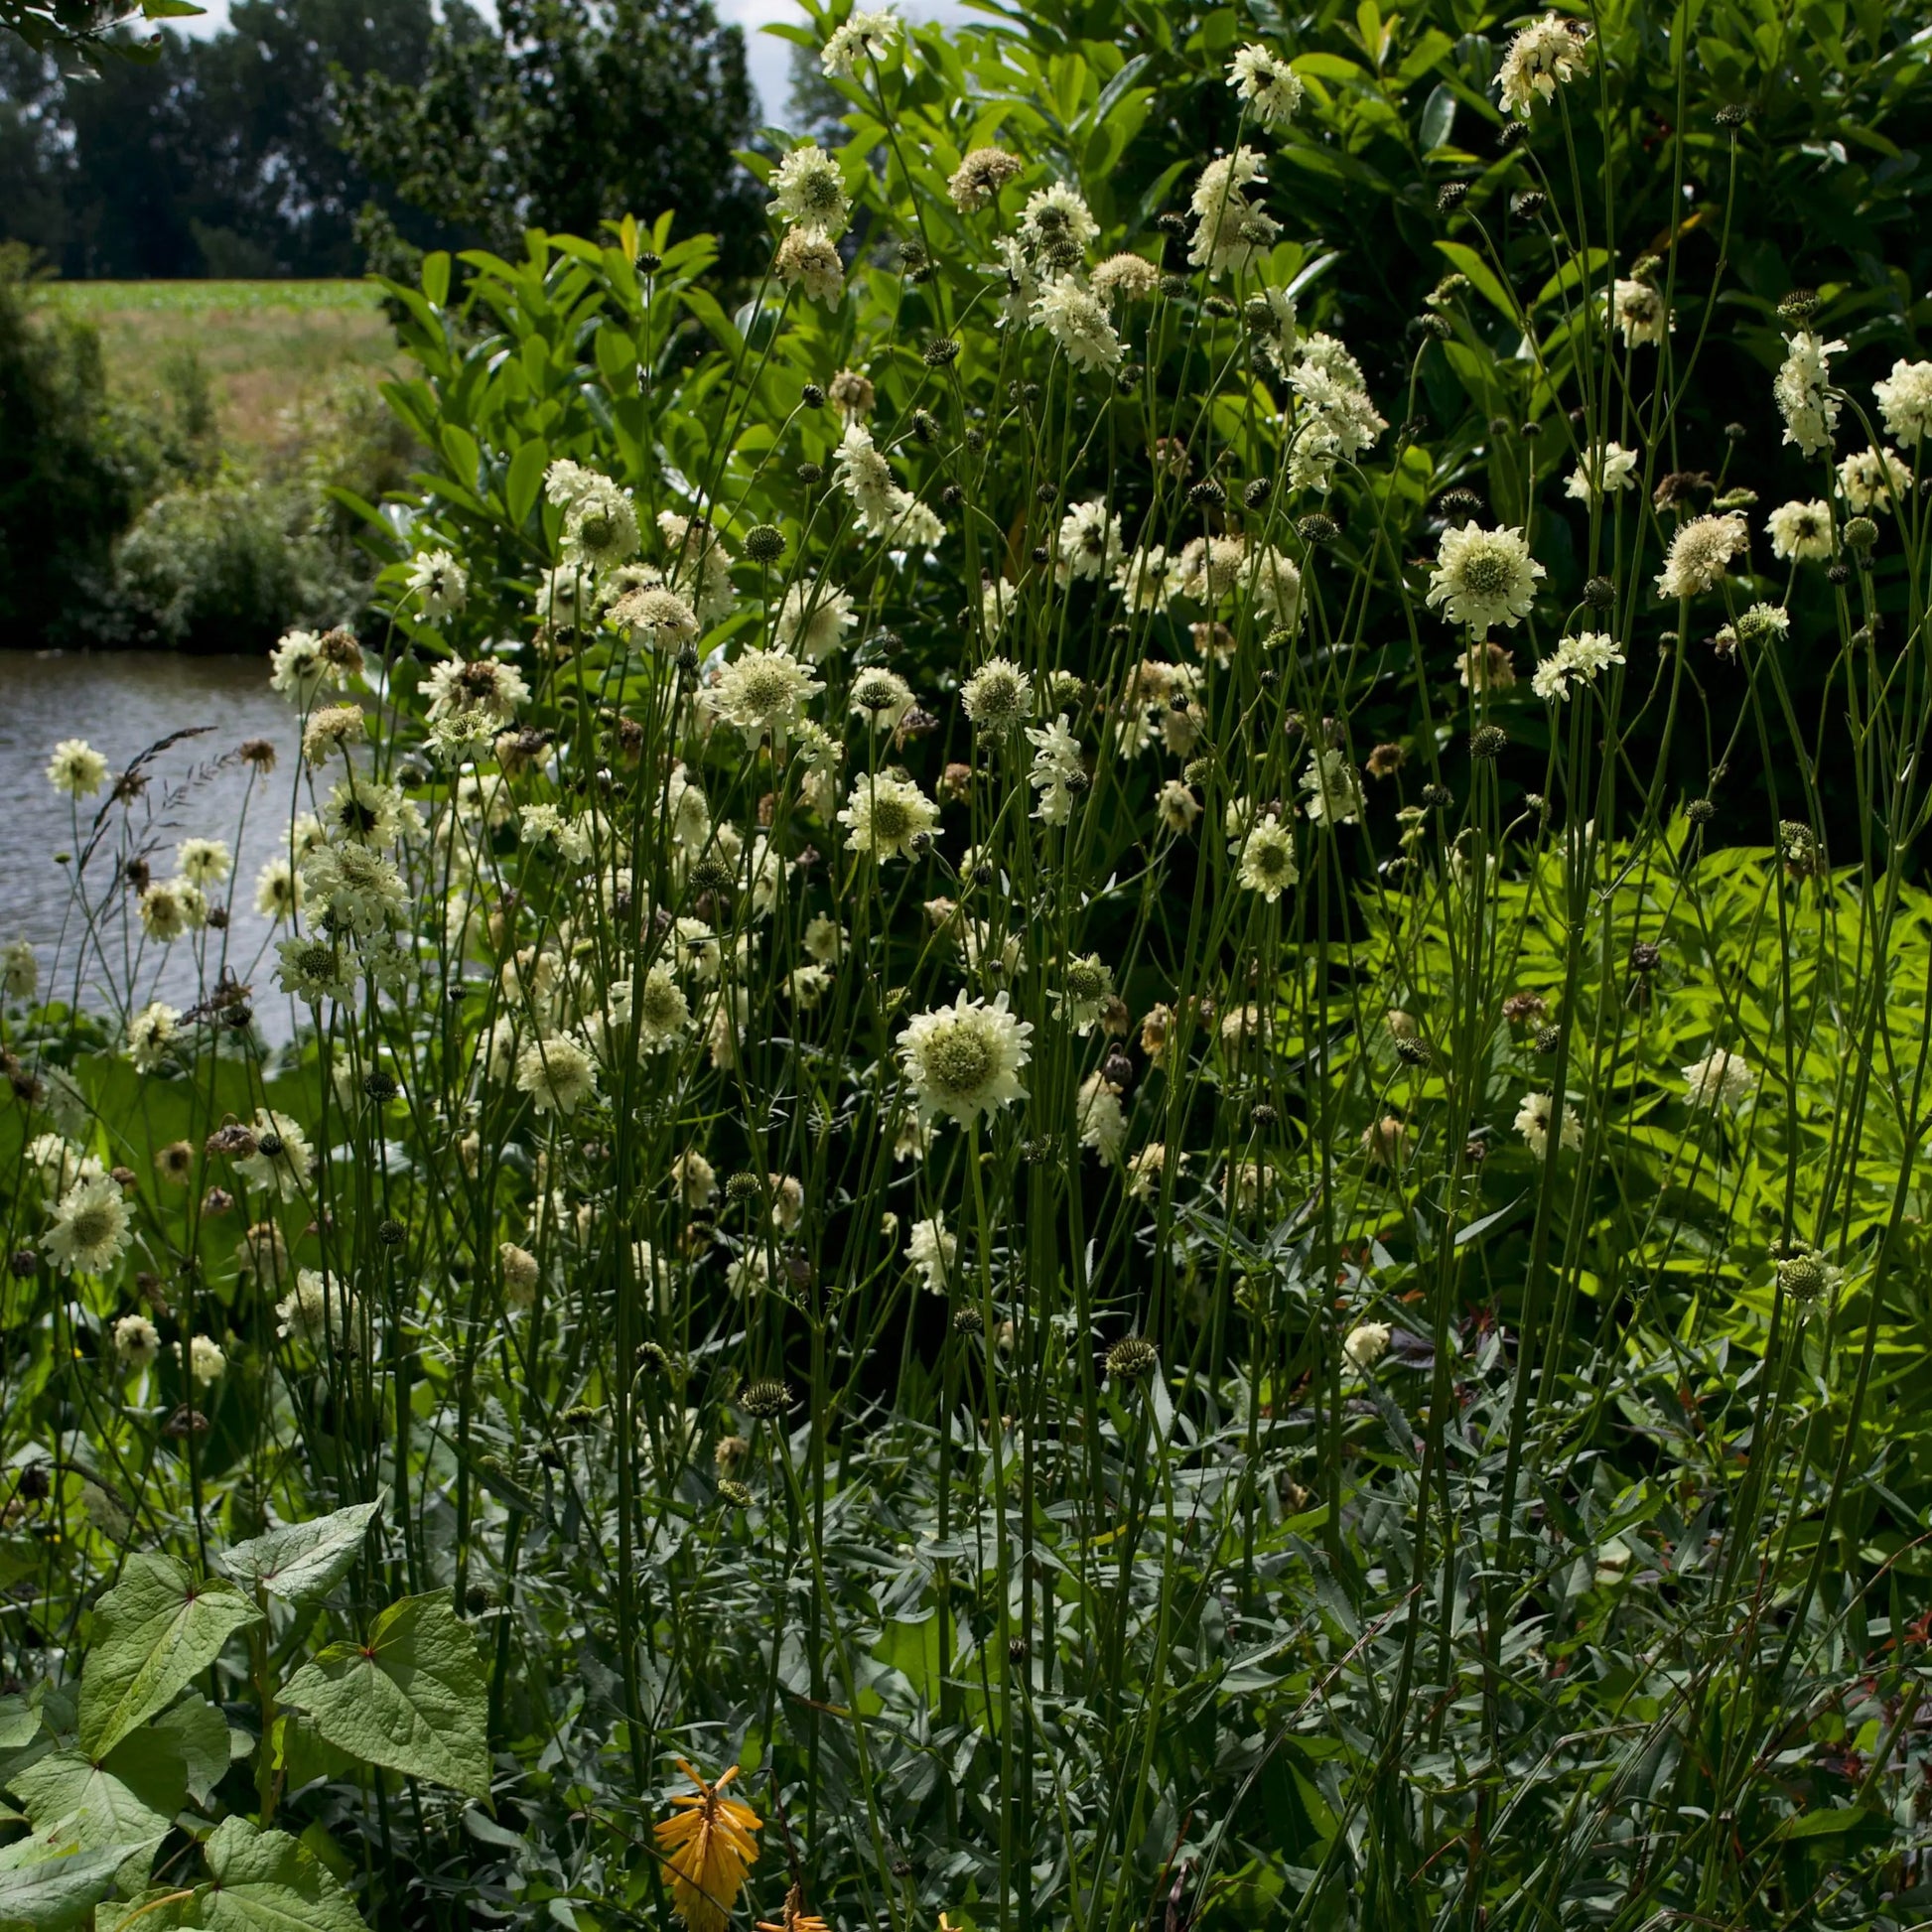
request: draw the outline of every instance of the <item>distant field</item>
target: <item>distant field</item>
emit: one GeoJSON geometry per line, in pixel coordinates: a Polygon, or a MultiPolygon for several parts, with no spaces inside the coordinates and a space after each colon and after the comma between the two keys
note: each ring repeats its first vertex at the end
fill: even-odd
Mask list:
{"type": "Polygon", "coordinates": [[[169,362],[188,349],[198,357],[213,390],[224,443],[268,455],[297,447],[304,410],[346,370],[373,380],[399,359],[372,286],[345,281],[225,281],[55,282],[44,287],[50,305],[100,330],[111,385],[126,394],[149,393],[164,385],[169,362]]]}

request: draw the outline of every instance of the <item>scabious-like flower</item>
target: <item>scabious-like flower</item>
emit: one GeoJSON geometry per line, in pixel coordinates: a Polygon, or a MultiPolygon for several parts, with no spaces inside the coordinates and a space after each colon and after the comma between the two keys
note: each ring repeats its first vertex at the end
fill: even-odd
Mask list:
{"type": "Polygon", "coordinates": [[[1531,612],[1537,582],[1546,572],[1531,558],[1523,530],[1511,527],[1485,531],[1471,519],[1458,529],[1446,530],[1439,548],[1439,559],[1426,600],[1430,606],[1442,606],[1448,619],[1481,632],[1498,622],[1514,625],[1531,612]]]}
{"type": "Polygon", "coordinates": [[[1298,343],[1288,382],[1295,398],[1294,427],[1289,480],[1294,486],[1329,487],[1336,462],[1356,458],[1369,449],[1388,425],[1371,402],[1359,363],[1338,339],[1317,331],[1298,343]]]}
{"type": "Polygon", "coordinates": [[[863,534],[930,547],[944,532],[936,517],[897,481],[885,456],[879,452],[869,431],[859,422],[849,423],[834,460],[835,473],[858,512],[854,526],[863,534]]]}
{"type": "Polygon", "coordinates": [[[844,263],[836,243],[821,231],[807,228],[791,228],[784,237],[773,260],[773,273],[787,288],[799,288],[808,297],[828,308],[836,307],[844,295],[844,263]]]}
{"type": "Polygon", "coordinates": [[[805,143],[785,154],[771,179],[776,192],[767,210],[791,226],[806,229],[836,240],[849,227],[850,207],[839,163],[815,143],[805,143]]]}
{"type": "Polygon", "coordinates": [[[1032,1024],[1015,1019],[1008,1009],[1008,995],[1002,991],[990,1004],[961,992],[952,1007],[941,1007],[916,1016],[899,1034],[897,1044],[901,1069],[922,1121],[945,1115],[965,1125],[1029,1095],[1018,1077],[1030,1060],[1032,1024]]]}
{"type": "Polygon", "coordinates": [[[98,792],[108,776],[108,760],[81,738],[60,741],[51,757],[47,769],[48,779],[55,789],[76,800],[98,792]]]}
{"type": "Polygon", "coordinates": [[[961,687],[961,706],[968,720],[982,728],[1001,729],[1032,716],[1035,698],[1032,680],[1018,664],[1002,656],[993,656],[973,672],[961,687]]]}
{"type": "Polygon", "coordinates": [[[696,641],[700,631],[699,618],[687,600],[664,584],[647,584],[619,598],[610,608],[609,617],[616,625],[659,650],[672,654],[684,644],[696,641]]]}
{"type": "Polygon", "coordinates": [[[1583,22],[1569,21],[1551,12],[1519,31],[1509,46],[1497,77],[1503,110],[1527,120],[1537,99],[1553,102],[1558,86],[1587,71],[1589,30],[1583,22]]]}
{"type": "Polygon", "coordinates": [[[931,1216],[914,1222],[909,1231],[906,1250],[908,1261],[919,1271],[926,1289],[935,1294],[944,1294],[957,1257],[957,1238],[946,1230],[944,1210],[935,1210],[931,1216]]]}
{"type": "Polygon", "coordinates": [[[1258,892],[1272,904],[1300,881],[1292,832],[1282,821],[1269,815],[1258,818],[1241,841],[1237,881],[1245,889],[1258,892]]]}
{"type": "Polygon", "coordinates": [[[553,1035],[524,1046],[515,1063],[516,1088],[529,1096],[537,1113],[557,1112],[567,1117],[598,1091],[596,1061],[574,1040],[562,1035],[553,1035]]]}
{"type": "Polygon", "coordinates": [[[175,1036],[181,1017],[179,1010],[157,1000],[130,1017],[127,1024],[127,1044],[130,1058],[138,1071],[153,1071],[162,1064],[168,1047],[175,1036]]]}
{"type": "Polygon", "coordinates": [[[1041,283],[1032,305],[1032,320],[1057,343],[1075,367],[1089,371],[1118,369],[1124,349],[1102,299],[1073,274],[1051,276],[1041,283]]]}
{"type": "Polygon", "coordinates": [[[1722,582],[1730,559],[1748,550],[1748,526],[1739,513],[1702,515],[1683,524],[1675,533],[1666,554],[1665,565],[1655,581],[1659,594],[1670,600],[1686,599],[1711,591],[1722,582]]]}
{"type": "Polygon", "coordinates": [[[777,644],[816,664],[843,646],[845,636],[857,621],[852,599],[846,591],[817,578],[806,578],[793,582],[785,592],[773,621],[773,635],[777,644]]]}
{"type": "Polygon", "coordinates": [[[1034,272],[1064,272],[1078,267],[1086,251],[1099,236],[1099,225],[1081,195],[1067,183],[1055,182],[1030,197],[1018,224],[1017,241],[1034,272]]]}
{"type": "Polygon", "coordinates": [[[1266,186],[1261,154],[1243,145],[1232,154],[1211,160],[1199,176],[1189,204],[1197,223],[1188,258],[1193,265],[1207,268],[1211,280],[1230,270],[1245,273],[1258,251],[1271,245],[1280,231],[1280,223],[1246,199],[1248,186],[1266,186]]]}
{"type": "Polygon", "coordinates": [[[1046,824],[1066,824],[1070,818],[1075,787],[1086,784],[1086,774],[1077,744],[1063,712],[1049,726],[1027,729],[1026,735],[1035,752],[1028,782],[1039,795],[1033,816],[1046,824]]]}
{"type": "Polygon", "coordinates": [[[41,1244],[56,1268],[65,1274],[105,1272],[119,1257],[129,1241],[130,1217],[120,1188],[110,1177],[96,1176],[79,1178],[59,1198],[41,1244]]]}
{"type": "Polygon", "coordinates": [[[1368,1373],[1382,1357],[1391,1342],[1392,1329],[1385,1323],[1370,1321],[1358,1324],[1349,1331],[1342,1343],[1342,1352],[1349,1364],[1363,1374],[1368,1373]]]}
{"type": "Polygon", "coordinates": [[[530,695],[528,683],[513,666],[498,658],[487,657],[473,661],[450,657],[434,664],[424,682],[423,691],[428,700],[427,715],[431,722],[475,712],[496,725],[509,723],[530,695]]]}
{"type": "Polygon", "coordinates": [[[1238,50],[1231,61],[1227,80],[1239,98],[1251,107],[1263,126],[1284,126],[1294,117],[1303,102],[1305,87],[1301,79],[1286,63],[1261,46],[1253,43],[1238,50]]]}
{"type": "Polygon", "coordinates": [[[300,1125],[277,1111],[258,1109],[252,1127],[254,1150],[235,1160],[236,1173],[252,1187],[290,1201],[300,1196],[305,1189],[314,1160],[313,1149],[300,1125]]]}
{"type": "Polygon", "coordinates": [[[1839,484],[1847,503],[1856,512],[1868,514],[1873,511],[1889,512],[1910,490],[1911,473],[1894,451],[1886,447],[1877,447],[1848,455],[1838,466],[1839,484]]]}
{"type": "Polygon", "coordinates": [[[1787,356],[1774,380],[1773,395],[1785,422],[1783,442],[1796,445],[1807,458],[1829,450],[1840,414],[1840,401],[1828,393],[1830,355],[1846,349],[1843,341],[1823,342],[1815,333],[1800,329],[1789,338],[1787,356]]]}
{"type": "Polygon", "coordinates": [[[1783,561],[1817,561],[1828,559],[1832,555],[1833,527],[1830,505],[1820,498],[1808,501],[1790,500],[1770,512],[1765,520],[1774,556],[1783,561]]]}
{"type": "Polygon", "coordinates": [[[776,747],[782,748],[802,715],[805,704],[825,688],[809,667],[782,648],[763,650],[752,647],[724,667],[709,695],[710,707],[718,717],[737,728],[753,747],[768,734],[776,747]]]}
{"type": "Polygon", "coordinates": [[[187,881],[178,879],[151,884],[140,896],[138,908],[144,932],[161,943],[170,943],[205,924],[207,910],[206,898],[200,888],[187,881]]]}
{"type": "Polygon", "coordinates": [[[422,615],[433,621],[460,614],[467,603],[469,575],[449,550],[440,548],[413,557],[405,578],[406,591],[417,598],[422,615]]]}
{"type": "Polygon", "coordinates": [[[1081,1143],[1110,1165],[1119,1160],[1127,1135],[1126,1117],[1117,1089],[1109,1082],[1102,1071],[1096,1070],[1083,1081],[1076,1096],[1076,1120],[1081,1143]]]}
{"type": "Polygon", "coordinates": [[[1057,534],[1054,562],[1055,578],[1062,586],[1076,580],[1102,577],[1118,565],[1122,554],[1120,520],[1117,514],[1110,514],[1104,498],[1094,497],[1072,506],[1063,516],[1057,534]]]}
{"type": "Polygon", "coordinates": [[[879,65],[888,59],[898,38],[901,26],[897,14],[889,10],[863,10],[855,12],[830,36],[821,51],[821,69],[827,77],[852,77],[863,61],[879,65]]]}
{"type": "Polygon", "coordinates": [[[1609,494],[1635,486],[1637,456],[1614,441],[1608,441],[1599,449],[1587,451],[1567,482],[1566,492],[1570,497],[1587,502],[1597,501],[1609,494]]]}
{"type": "Polygon", "coordinates": [[[1053,1017],[1071,1025],[1078,1035],[1085,1036],[1099,1021],[1114,992],[1113,971],[1097,953],[1069,958],[1063,966],[1060,985],[1053,990],[1053,1017]]]}
{"type": "Polygon", "coordinates": [[[0,948],[0,994],[12,1001],[31,1002],[39,990],[39,971],[37,957],[30,942],[24,938],[16,938],[0,948]]]}
{"type": "Polygon", "coordinates": [[[853,785],[846,804],[836,817],[849,828],[846,849],[871,855],[883,863],[895,857],[912,858],[915,839],[932,833],[939,819],[938,807],[911,779],[888,773],[862,775],[853,785]]]}
{"type": "Polygon", "coordinates": [[[279,1335],[318,1345],[346,1345],[354,1335],[359,1311],[355,1299],[341,1281],[324,1271],[300,1269],[293,1292],[276,1305],[279,1335]]]}
{"type": "Polygon", "coordinates": [[[675,1815],[654,1825],[653,1834],[672,1880],[672,1908],[690,1932],[725,1932],[758,1851],[753,1834],[761,1829],[760,1819],[745,1804],[723,1794],[740,1773],[735,1764],[712,1785],[681,1757],[677,1766],[697,1791],[672,1797],[675,1815]]]}
{"type": "Polygon", "coordinates": [[[192,836],[177,845],[177,869],[181,877],[195,885],[203,888],[225,881],[232,869],[232,852],[225,841],[192,836]]]}
{"type": "Polygon", "coordinates": [[[1688,1087],[1687,1099],[1691,1107],[1714,1111],[1721,1106],[1734,1109],[1742,1105],[1756,1087],[1756,1073],[1741,1055],[1717,1048],[1703,1059],[1684,1066],[1681,1070],[1688,1087]]]}
{"type": "MultiPolygon", "coordinates": [[[[1552,1127],[1557,1119],[1555,1097],[1549,1093],[1530,1093],[1524,1097],[1513,1123],[1532,1153],[1539,1159],[1547,1158],[1552,1127]]],[[[1574,1151],[1581,1148],[1583,1139],[1582,1121],[1574,1108],[1566,1102],[1562,1107],[1560,1146],[1574,1151]]]]}
{"type": "Polygon", "coordinates": [[[1876,380],[1872,386],[1887,433],[1898,443],[1911,449],[1932,434],[1932,360],[1908,361],[1902,357],[1894,362],[1889,376],[1876,380]]]}
{"type": "Polygon", "coordinates": [[[1164,784],[1156,800],[1156,816],[1163,828],[1174,836],[1184,836],[1190,833],[1200,814],[1201,806],[1194,792],[1182,779],[1171,779],[1164,784]]]}
{"type": "Polygon", "coordinates": [[[116,1358],[125,1369],[137,1372],[144,1371],[158,1359],[161,1341],[158,1329],[148,1316],[131,1314],[119,1318],[113,1325],[113,1339],[116,1358]]]}
{"type": "Polygon", "coordinates": [[[1115,569],[1112,582],[1129,612],[1135,615],[1167,611],[1174,586],[1175,565],[1163,545],[1139,547],[1124,557],[1115,569]]]}
{"type": "Polygon", "coordinates": [[[986,207],[1007,184],[1024,172],[1025,164],[1017,157],[997,147],[970,150],[948,181],[948,196],[960,212],[974,212],[986,207]]]}
{"type": "Polygon", "coordinates": [[[1604,669],[1626,662],[1621,650],[1607,633],[1587,632],[1563,639],[1552,656],[1539,663],[1532,679],[1532,687],[1539,697],[1554,701],[1567,700],[1575,685],[1593,683],[1604,669]]]}
{"type": "Polygon", "coordinates": [[[1675,327],[1661,292],[1645,280],[1617,278],[1607,298],[1610,314],[1627,346],[1660,345],[1675,327]]]}
{"type": "Polygon", "coordinates": [[[199,1334],[192,1338],[189,1350],[189,1369],[197,1386],[207,1387],[223,1374],[227,1365],[224,1351],[208,1335],[199,1334]]]}
{"type": "Polygon", "coordinates": [[[1366,803],[1359,775],[1340,748],[1314,751],[1298,783],[1306,794],[1305,813],[1313,822],[1331,824],[1356,824],[1366,803]]]}
{"type": "Polygon", "coordinates": [[[1130,252],[1111,255],[1095,267],[1088,281],[1094,295],[1109,303],[1133,301],[1148,298],[1159,288],[1160,269],[1145,257],[1130,252]]]}
{"type": "Polygon", "coordinates": [[[407,889],[397,867],[384,855],[351,843],[322,846],[310,854],[301,868],[301,893],[304,899],[324,906],[335,924],[366,940],[406,914],[409,902],[407,889]]]}

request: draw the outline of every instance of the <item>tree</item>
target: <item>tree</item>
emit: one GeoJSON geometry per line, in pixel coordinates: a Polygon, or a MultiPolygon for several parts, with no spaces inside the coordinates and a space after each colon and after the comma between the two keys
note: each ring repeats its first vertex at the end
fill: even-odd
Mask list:
{"type": "Polygon", "coordinates": [[[500,0],[495,28],[456,0],[432,42],[426,76],[416,84],[379,72],[345,95],[345,142],[357,164],[409,206],[501,250],[513,249],[527,226],[594,235],[601,220],[631,212],[647,218],[673,208],[681,229],[717,232],[727,272],[746,272],[762,225],[759,195],[733,152],[752,138],[755,115],[741,29],[721,26],[710,0],[500,0]]]}
{"type": "MultiPolygon", "coordinates": [[[[354,230],[357,211],[382,192],[343,150],[338,139],[339,95],[375,68],[406,85],[425,71],[434,22],[429,0],[236,0],[229,28],[207,42],[174,41],[166,61],[155,65],[106,64],[92,78],[63,74],[53,57],[0,38],[0,232],[27,244],[69,277],[350,275],[363,266],[354,230]]],[[[443,238],[425,224],[420,239],[443,238]]]]}

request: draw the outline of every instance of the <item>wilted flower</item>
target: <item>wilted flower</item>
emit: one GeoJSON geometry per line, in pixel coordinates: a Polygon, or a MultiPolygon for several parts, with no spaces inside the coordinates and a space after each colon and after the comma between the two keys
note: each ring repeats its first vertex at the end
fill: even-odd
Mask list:
{"type": "Polygon", "coordinates": [[[1735,513],[1703,515],[1686,522],[1676,531],[1667,552],[1664,569],[1655,580],[1658,593],[1669,600],[1687,599],[1714,589],[1723,581],[1728,561],[1748,549],[1748,529],[1743,517],[1735,513]]]}

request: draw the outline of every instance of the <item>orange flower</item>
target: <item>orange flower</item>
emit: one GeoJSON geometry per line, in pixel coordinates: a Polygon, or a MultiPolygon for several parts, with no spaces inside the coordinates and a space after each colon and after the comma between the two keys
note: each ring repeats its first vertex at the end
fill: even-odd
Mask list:
{"type": "Polygon", "coordinates": [[[746,1804],[723,1795],[726,1787],[740,1774],[736,1764],[711,1785],[687,1762],[678,1758],[678,1767],[697,1788],[696,1793],[673,1798],[676,1815],[653,1826],[656,1840],[673,1876],[673,1908],[691,1932],[724,1932],[758,1851],[753,1835],[762,1823],[746,1804]]]}
{"type": "Polygon", "coordinates": [[[794,1882],[788,1890],[783,1904],[780,1921],[775,1922],[758,1921],[758,1932],[830,1932],[822,1917],[804,1912],[802,1887],[794,1882]]]}

